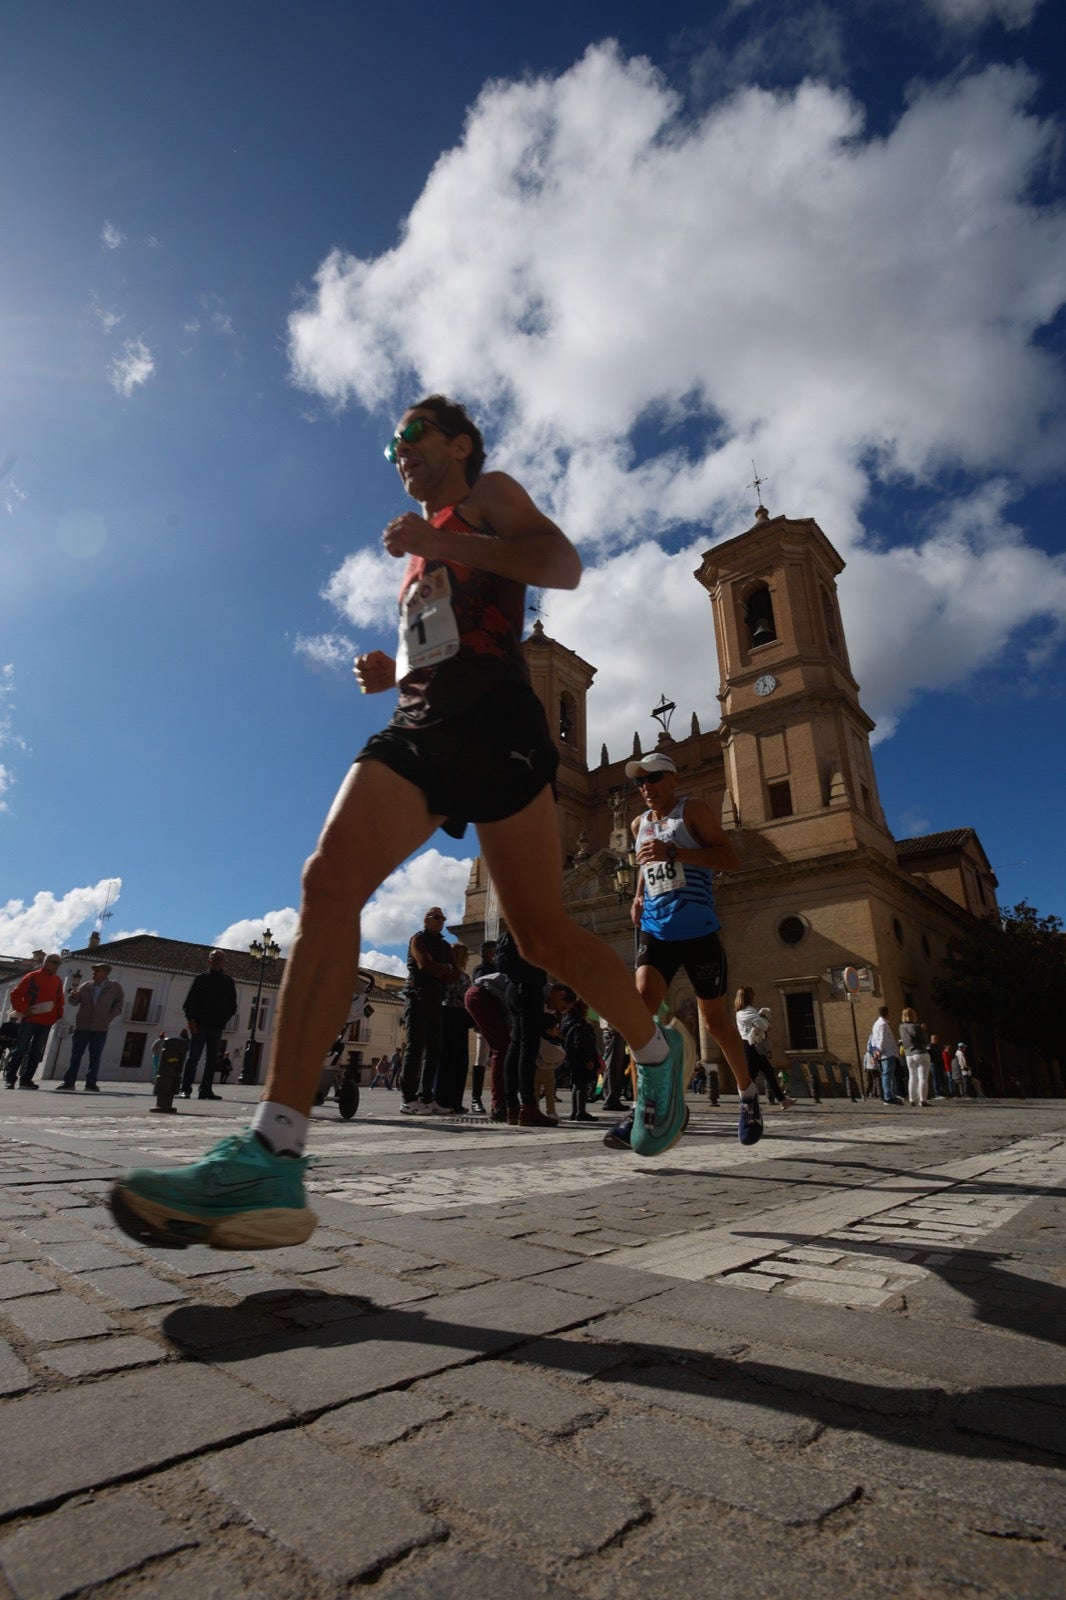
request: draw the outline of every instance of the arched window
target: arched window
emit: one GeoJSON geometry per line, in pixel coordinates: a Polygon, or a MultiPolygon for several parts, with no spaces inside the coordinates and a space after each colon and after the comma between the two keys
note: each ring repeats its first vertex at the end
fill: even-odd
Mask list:
{"type": "Polygon", "coordinates": [[[567,691],[563,691],[560,696],[559,707],[559,737],[562,742],[571,745],[575,744],[577,737],[577,708],[573,695],[567,691]]]}
{"type": "Polygon", "coordinates": [[[756,646],[774,642],[777,638],[771,595],[765,583],[749,593],[746,603],[745,614],[751,646],[756,646]]]}

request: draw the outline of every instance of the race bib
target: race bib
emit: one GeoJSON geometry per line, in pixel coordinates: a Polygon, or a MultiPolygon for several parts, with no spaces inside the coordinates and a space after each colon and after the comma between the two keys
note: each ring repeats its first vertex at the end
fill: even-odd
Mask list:
{"type": "Polygon", "coordinates": [[[682,889],[685,884],[685,874],[683,865],[677,860],[672,862],[666,861],[655,861],[644,866],[645,893],[652,897],[682,889]]]}
{"type": "Polygon", "coordinates": [[[434,665],[455,655],[459,649],[459,632],[451,600],[450,576],[447,567],[439,567],[410,588],[407,592],[401,606],[396,668],[396,678],[399,683],[412,671],[434,665]]]}

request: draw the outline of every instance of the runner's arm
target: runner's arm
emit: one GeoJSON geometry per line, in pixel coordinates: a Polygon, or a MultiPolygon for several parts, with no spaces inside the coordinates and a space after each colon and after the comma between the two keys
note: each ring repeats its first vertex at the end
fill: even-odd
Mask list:
{"type": "MultiPolygon", "coordinates": [[[[684,823],[689,832],[699,843],[697,847],[675,846],[674,859],[684,864],[721,872],[736,871],[740,865],[740,858],[734,846],[705,802],[691,799],[685,803],[684,823]]],[[[641,851],[647,860],[669,860],[670,843],[660,840],[645,841],[641,851]]]]}
{"type": "Polygon", "coordinates": [[[392,556],[421,555],[452,561],[537,587],[576,589],[583,568],[577,550],[559,527],[540,511],[526,491],[506,473],[492,472],[481,475],[460,509],[462,517],[487,532],[438,530],[415,512],[406,513],[387,524],[382,540],[392,556]]]}

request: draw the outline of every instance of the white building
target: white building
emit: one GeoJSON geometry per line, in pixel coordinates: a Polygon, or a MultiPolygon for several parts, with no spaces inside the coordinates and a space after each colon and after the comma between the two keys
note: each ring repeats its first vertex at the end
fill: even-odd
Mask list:
{"type": "MultiPolygon", "coordinates": [[[[152,1043],[161,1030],[178,1035],[187,1024],[182,1007],[196,974],[206,971],[212,946],[140,934],[104,945],[94,932],[86,948],[64,952],[60,973],[66,991],[90,977],[94,961],[108,960],[112,967],[111,977],[122,986],[125,1002],[122,1014],[111,1025],[101,1063],[101,1080],[142,1082],[151,1080],[152,1043]]],[[[232,1056],[234,1080],[240,1075],[249,1041],[254,1040],[255,1081],[263,1083],[269,1065],[278,993],[285,966],[284,958],[263,960],[239,951],[225,950],[225,971],[235,980],[238,1008],[226,1025],[222,1041],[232,1056]]],[[[403,1008],[401,978],[360,968],[362,982],[353,998],[347,1037],[347,1060],[364,1067],[401,1044],[403,1008]],[[356,1016],[365,989],[371,1016],[356,1016]]],[[[63,1020],[51,1030],[37,1081],[60,1079],[67,1067],[75,1013],[69,1002],[63,1020]]],[[[11,1016],[9,994],[25,971],[40,963],[0,958],[0,1023],[11,1016]]]]}

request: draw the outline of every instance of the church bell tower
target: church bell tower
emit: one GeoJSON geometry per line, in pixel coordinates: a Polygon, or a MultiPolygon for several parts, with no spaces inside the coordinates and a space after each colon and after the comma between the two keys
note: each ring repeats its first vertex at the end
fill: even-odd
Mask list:
{"type": "Polygon", "coordinates": [[[873,723],[859,705],[859,687],[851,674],[835,583],[845,564],[814,520],[773,517],[761,505],[749,531],[706,552],[695,576],[709,594],[713,609],[720,677],[721,733],[728,792],[737,824],[756,829],[787,858],[796,859],[864,845],[894,857],[894,848],[881,808],[869,745],[873,723]]]}

